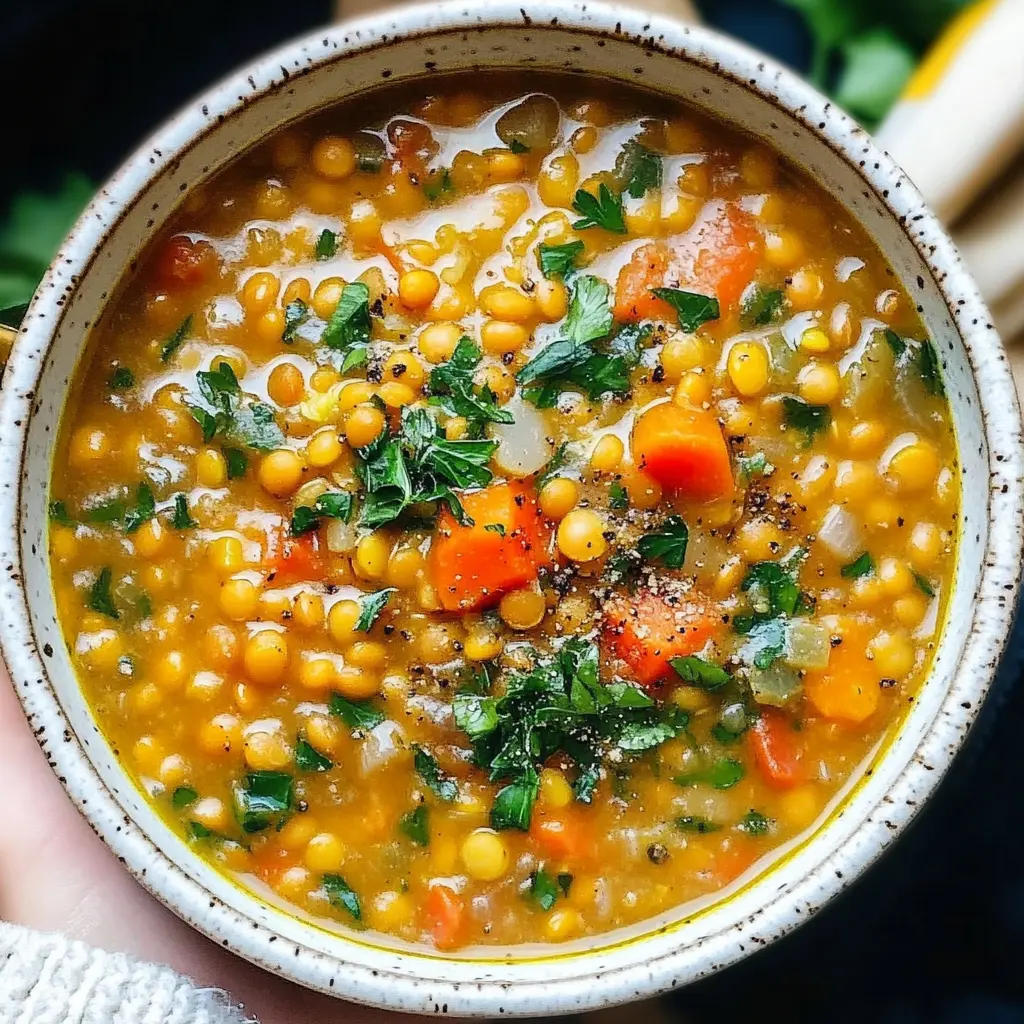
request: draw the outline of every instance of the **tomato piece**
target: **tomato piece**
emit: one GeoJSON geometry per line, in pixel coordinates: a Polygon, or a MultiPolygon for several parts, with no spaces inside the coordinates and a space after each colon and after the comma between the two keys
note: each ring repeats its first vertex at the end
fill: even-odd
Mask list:
{"type": "Polygon", "coordinates": [[[726,441],[716,418],[708,411],[667,402],[652,407],[637,419],[631,437],[631,448],[635,465],[657,481],[664,488],[684,496],[700,500],[711,500],[730,496],[734,488],[733,473],[726,441]]]}
{"type": "Polygon", "coordinates": [[[792,720],[781,711],[769,708],[761,708],[759,718],[747,733],[757,767],[768,783],[776,788],[783,789],[790,788],[804,779],[801,761],[801,754],[792,720]]]}
{"type": "Polygon", "coordinates": [[[674,604],[645,589],[631,596],[614,598],[606,605],[604,638],[611,654],[625,663],[628,673],[642,685],[651,688],[672,673],[670,659],[695,654],[721,633],[723,626],[721,614],[712,602],[693,590],[674,604]]]}
{"type": "Polygon", "coordinates": [[[194,240],[180,234],[168,240],[155,259],[155,279],[160,286],[172,290],[183,290],[198,287],[213,277],[219,271],[219,258],[213,246],[205,240],[194,240]]]}
{"type": "Polygon", "coordinates": [[[424,906],[426,928],[438,949],[451,949],[460,943],[463,928],[464,906],[462,898],[450,887],[443,885],[431,885],[424,906]]]}
{"type": "Polygon", "coordinates": [[[318,534],[314,531],[296,537],[289,534],[287,525],[271,533],[267,561],[271,581],[280,584],[308,580],[316,580],[324,577],[324,569],[318,534]]]}
{"type": "Polygon", "coordinates": [[[429,555],[430,574],[442,605],[448,612],[480,609],[496,604],[504,592],[524,586],[536,580],[539,567],[550,563],[551,528],[544,519],[532,489],[520,482],[493,486],[461,496],[463,507],[474,522],[474,526],[461,526],[447,510],[440,516],[429,555]]]}

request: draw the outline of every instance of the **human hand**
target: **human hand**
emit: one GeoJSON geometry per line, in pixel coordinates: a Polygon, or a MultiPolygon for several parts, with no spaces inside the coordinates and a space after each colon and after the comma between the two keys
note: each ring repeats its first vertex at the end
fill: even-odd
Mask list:
{"type": "Polygon", "coordinates": [[[202,985],[224,989],[264,1024],[333,1024],[394,1020],[398,1016],[351,1005],[301,989],[240,960],[188,927],[138,885],[77,812],[47,764],[24,717],[5,668],[0,661],[0,776],[6,779],[4,827],[0,832],[0,919],[42,931],[57,932],[109,951],[125,952],[140,959],[166,964],[202,985]]]}

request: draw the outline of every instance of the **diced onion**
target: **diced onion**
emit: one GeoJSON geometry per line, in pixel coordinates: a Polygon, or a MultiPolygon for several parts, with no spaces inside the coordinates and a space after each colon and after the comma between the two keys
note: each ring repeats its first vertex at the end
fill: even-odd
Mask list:
{"type": "Polygon", "coordinates": [[[404,734],[397,722],[385,720],[373,728],[366,736],[360,746],[360,768],[363,775],[368,775],[386,766],[395,760],[408,754],[408,748],[404,734]]]}
{"type": "Polygon", "coordinates": [[[857,556],[863,549],[860,524],[854,516],[841,506],[833,505],[825,513],[821,526],[817,532],[817,538],[828,551],[838,558],[850,560],[857,556]]]}
{"type": "Polygon", "coordinates": [[[549,96],[540,93],[527,96],[504,112],[498,120],[494,130],[502,142],[509,146],[514,140],[531,150],[546,151],[553,146],[560,124],[560,113],[557,103],[549,96]]]}
{"type": "Polygon", "coordinates": [[[357,541],[357,532],[354,524],[345,522],[339,519],[331,519],[326,526],[325,537],[328,550],[334,553],[348,553],[355,548],[357,541]]]}
{"type": "Polygon", "coordinates": [[[827,668],[831,649],[829,631],[823,626],[819,624],[797,619],[788,624],[785,660],[791,667],[800,670],[815,670],[827,668]]]}
{"type": "Polygon", "coordinates": [[[532,405],[517,395],[503,408],[513,415],[514,422],[510,424],[489,424],[489,435],[500,443],[493,458],[500,472],[508,476],[521,479],[538,472],[550,461],[554,451],[554,445],[549,437],[544,416],[532,405]]]}
{"type": "Polygon", "coordinates": [[[800,693],[801,685],[798,676],[794,670],[776,661],[766,669],[751,668],[748,673],[748,680],[754,700],[760,704],[782,707],[800,693]]]}

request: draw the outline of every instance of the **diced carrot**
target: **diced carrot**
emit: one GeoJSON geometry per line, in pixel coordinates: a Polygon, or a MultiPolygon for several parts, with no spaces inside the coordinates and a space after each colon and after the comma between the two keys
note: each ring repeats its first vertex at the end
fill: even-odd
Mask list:
{"type": "Polygon", "coordinates": [[[769,784],[778,789],[790,788],[804,779],[801,761],[801,753],[791,719],[781,711],[768,708],[761,708],[759,718],[748,731],[755,761],[758,768],[769,784]]]}
{"type": "Polygon", "coordinates": [[[805,694],[820,714],[829,719],[854,723],[862,723],[877,710],[880,695],[879,674],[865,653],[871,632],[861,624],[854,624],[839,632],[843,642],[830,650],[829,666],[825,669],[807,672],[804,678],[805,694]]]}
{"type": "Polygon", "coordinates": [[[711,601],[692,591],[673,604],[647,590],[640,590],[635,595],[611,599],[605,607],[605,639],[611,654],[624,662],[628,673],[644,686],[651,687],[672,673],[669,659],[691,655],[699,651],[723,630],[722,618],[711,601]]]}
{"type": "Polygon", "coordinates": [[[460,943],[463,929],[464,903],[460,896],[447,885],[431,885],[424,906],[426,928],[438,949],[451,949],[460,943]]]}
{"type": "Polygon", "coordinates": [[[652,295],[652,288],[673,287],[717,297],[724,312],[737,304],[743,292],[756,275],[764,242],[752,217],[735,204],[710,203],[692,228],[676,241],[654,243],[640,247],[620,272],[617,283],[614,313],[618,320],[628,322],[648,319],[673,320],[675,315],[670,306],[652,295]]]}
{"type": "Polygon", "coordinates": [[[273,581],[279,584],[307,580],[321,579],[325,573],[317,534],[313,532],[294,537],[289,533],[286,525],[271,533],[266,562],[273,581]]]}
{"type": "Polygon", "coordinates": [[[616,319],[621,322],[637,322],[650,319],[670,322],[675,315],[670,305],[653,294],[653,289],[661,287],[666,283],[669,266],[669,251],[664,243],[658,242],[642,246],[636,250],[631,260],[621,270],[618,278],[613,311],[616,319]]]}
{"type": "Polygon", "coordinates": [[[588,820],[580,813],[570,809],[561,811],[558,816],[546,816],[541,812],[535,811],[532,817],[529,832],[530,837],[540,846],[548,856],[571,861],[578,861],[586,857],[594,846],[594,839],[588,820]]]}
{"type": "Polygon", "coordinates": [[[722,843],[714,858],[711,872],[719,886],[723,886],[733,881],[751,866],[758,857],[760,852],[749,840],[728,836],[722,843]]]}
{"type": "Polygon", "coordinates": [[[687,497],[702,500],[710,500],[729,496],[733,493],[734,483],[728,448],[722,431],[715,416],[706,410],[681,406],[674,403],[662,403],[651,408],[640,416],[633,427],[631,446],[634,464],[666,489],[687,497]]]}
{"type": "Polygon", "coordinates": [[[524,586],[536,580],[539,567],[550,562],[551,529],[542,516],[533,490],[520,482],[493,486],[461,496],[463,507],[474,522],[474,526],[461,526],[447,510],[441,515],[432,543],[429,559],[431,578],[443,607],[449,611],[476,610],[496,604],[504,592],[524,586]]]}
{"type": "Polygon", "coordinates": [[[218,270],[219,260],[216,251],[210,243],[204,240],[193,241],[187,236],[173,236],[166,242],[155,260],[155,277],[158,284],[163,287],[174,290],[182,290],[198,286],[214,276],[218,270]]]}

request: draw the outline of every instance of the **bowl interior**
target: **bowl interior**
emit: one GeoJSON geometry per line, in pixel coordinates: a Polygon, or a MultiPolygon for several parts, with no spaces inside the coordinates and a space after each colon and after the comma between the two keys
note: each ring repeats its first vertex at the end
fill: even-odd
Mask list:
{"type": "MultiPolygon", "coordinates": [[[[326,31],[258,63],[194,103],[147,145],[103,191],[77,227],[30,315],[9,382],[15,403],[30,404],[17,523],[31,631],[42,671],[22,696],[30,713],[38,716],[71,795],[142,881],[183,916],[255,961],[310,985],[363,1001],[428,1010],[443,1000],[449,1012],[528,1012],[531,999],[543,993],[549,1013],[619,1000],[705,974],[796,924],[877,855],[933,785],[961,740],[991,673],[950,686],[975,623],[975,602],[990,541],[989,489],[964,486],[958,573],[949,615],[930,678],[903,721],[865,773],[816,825],[812,836],[738,882],[730,898],[672,912],[633,928],[574,945],[477,951],[451,958],[375,936],[330,931],[240,889],[200,860],[160,819],[128,780],[85,704],[61,637],[49,576],[46,529],[51,451],[84,338],[142,247],[190,189],[253,142],[291,120],[381,83],[445,72],[513,65],[589,73],[669,93],[746,130],[781,151],[838,199],[869,232],[914,299],[939,352],[959,443],[963,481],[989,481],[992,428],[985,423],[969,355],[935,277],[949,269],[950,248],[910,186],[879,159],[860,128],[805,87],[743,48],[704,32],[584,5],[547,5],[543,28],[513,4],[489,4],[485,26],[463,9],[430,7],[370,26],[326,31]],[[74,740],[55,735],[50,686],[95,775],[87,771],[74,740]],[[925,255],[939,250],[934,274],[925,255]],[[415,23],[425,38],[402,34],[415,23]],[[847,162],[838,150],[864,155],[847,162]]],[[[970,282],[948,282],[957,317],[980,310],[970,282]]],[[[1019,545],[1015,525],[1002,540],[1011,557],[1019,545]]]]}

